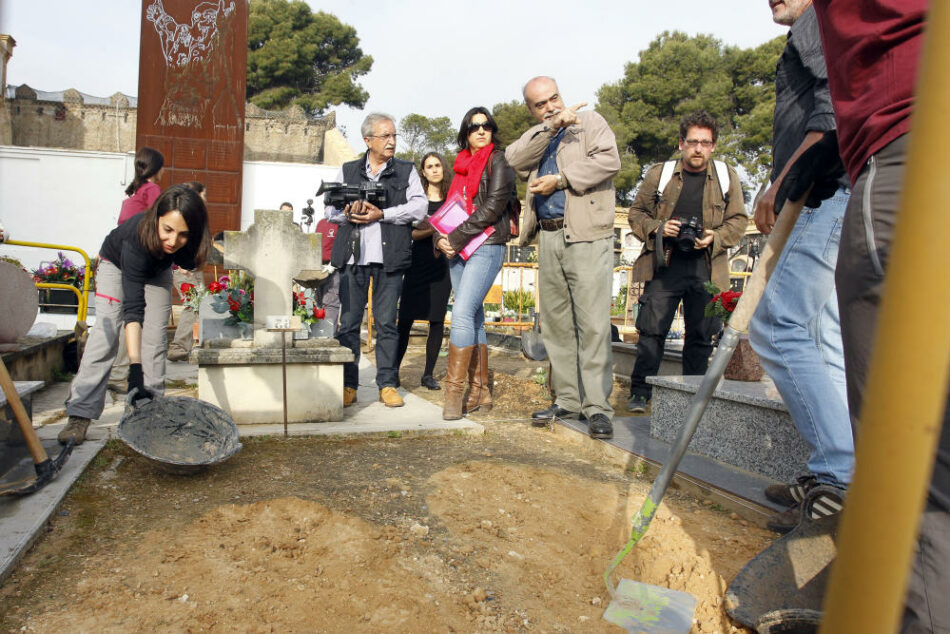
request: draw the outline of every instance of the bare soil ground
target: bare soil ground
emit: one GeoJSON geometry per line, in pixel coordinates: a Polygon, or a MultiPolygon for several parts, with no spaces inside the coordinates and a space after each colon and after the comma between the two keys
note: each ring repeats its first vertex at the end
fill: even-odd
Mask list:
{"type": "MultiPolygon", "coordinates": [[[[190,477],[167,474],[117,441],[109,444],[73,489],[49,529],[0,590],[0,631],[143,631],[620,632],[600,617],[609,600],[601,578],[607,562],[628,538],[631,520],[651,483],[588,458],[581,449],[523,421],[531,410],[548,404],[548,394],[533,378],[537,365],[497,352],[492,359],[496,383],[496,409],[478,417],[488,427],[485,436],[349,440],[261,438],[247,440],[243,451],[224,464],[190,477]]],[[[771,541],[774,536],[699,500],[673,493],[666,498],[646,536],[621,565],[622,577],[690,592],[699,598],[692,632],[738,632],[721,609],[724,588],[739,568],[771,541]]],[[[442,394],[418,387],[419,355],[411,350],[402,374],[404,387],[440,403],[442,394]]]]}

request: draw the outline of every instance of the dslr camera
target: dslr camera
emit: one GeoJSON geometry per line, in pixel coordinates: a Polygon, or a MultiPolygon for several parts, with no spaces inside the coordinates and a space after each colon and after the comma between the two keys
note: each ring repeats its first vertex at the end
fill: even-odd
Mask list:
{"type": "Polygon", "coordinates": [[[377,182],[367,182],[354,185],[345,183],[323,181],[315,195],[324,195],[324,204],[342,209],[348,204],[362,199],[381,209],[385,207],[387,202],[387,194],[384,186],[377,182]]]}
{"type": "Polygon", "coordinates": [[[681,226],[678,234],[674,241],[679,250],[685,252],[692,252],[695,248],[695,241],[702,239],[704,231],[701,218],[694,216],[688,217],[680,217],[681,226]]]}

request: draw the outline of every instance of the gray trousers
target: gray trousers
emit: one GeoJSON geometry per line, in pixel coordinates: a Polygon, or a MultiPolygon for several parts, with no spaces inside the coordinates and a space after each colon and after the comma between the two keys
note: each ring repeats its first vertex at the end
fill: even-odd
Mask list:
{"type": "MultiPolygon", "coordinates": [[[[878,310],[884,291],[884,277],[898,211],[898,200],[903,180],[907,143],[906,135],[892,142],[872,157],[857,180],[845,215],[836,274],[849,403],[856,440],[860,441],[860,408],[870,363],[878,310]]],[[[950,407],[944,413],[941,435],[924,513],[922,517],[901,629],[905,633],[950,633],[950,482],[950,407]]],[[[929,271],[921,275],[943,275],[947,272],[929,271]]],[[[937,205],[946,205],[948,201],[933,201],[937,205]]],[[[931,243],[920,248],[939,248],[931,243]]]]}
{"type": "MultiPolygon", "coordinates": [[[[117,352],[122,326],[121,306],[122,298],[121,271],[111,262],[102,260],[97,271],[96,310],[96,321],[90,332],[77,375],[73,378],[66,404],[66,415],[98,419],[103,411],[108,379],[117,352]]],[[[145,289],[146,308],[142,328],[142,342],[141,347],[143,371],[146,386],[156,394],[164,394],[165,364],[167,330],[171,309],[172,272],[168,268],[147,282],[145,289]]]]}
{"type": "MultiPolygon", "coordinates": [[[[172,341],[169,345],[169,351],[186,355],[192,350],[194,343],[193,326],[198,320],[193,310],[184,308],[180,313],[177,326],[172,341]]],[[[173,269],[173,280],[174,292],[180,293],[179,289],[183,283],[191,283],[203,288],[201,273],[178,269],[173,269]]]]}
{"type": "Polygon", "coordinates": [[[315,289],[316,304],[326,310],[325,320],[332,325],[332,337],[337,334],[339,327],[339,319],[341,311],[340,289],[341,279],[341,271],[335,271],[330,275],[315,289]]]}
{"type": "Polygon", "coordinates": [[[598,412],[611,417],[614,412],[609,400],[613,385],[610,315],[613,254],[611,237],[591,242],[567,243],[564,238],[564,230],[539,231],[539,282],[542,337],[552,365],[551,380],[558,406],[574,412],[582,412],[589,418],[598,412]]]}

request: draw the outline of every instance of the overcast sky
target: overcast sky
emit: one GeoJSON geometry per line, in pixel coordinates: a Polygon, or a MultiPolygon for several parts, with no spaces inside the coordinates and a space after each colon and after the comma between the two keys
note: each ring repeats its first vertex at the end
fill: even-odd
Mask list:
{"type": "MultiPolygon", "coordinates": [[[[456,125],[469,107],[519,99],[521,87],[528,78],[542,73],[556,77],[568,105],[584,101],[594,104],[598,87],[621,79],[626,62],[635,61],[639,52],[664,30],[711,34],[732,46],[751,47],[786,32],[772,22],[767,0],[678,0],[621,2],[604,0],[531,2],[487,0],[478,3],[401,1],[307,0],[313,9],[327,11],[357,29],[364,53],[374,56],[373,70],[360,81],[371,97],[363,111],[339,106],[336,117],[357,152],[365,149],[358,132],[364,114],[378,109],[399,118],[413,112],[431,116],[449,116],[456,125]]],[[[73,88],[90,95],[107,96],[119,92],[136,96],[141,4],[133,0],[0,0],[0,32],[12,35],[17,43],[8,67],[7,83],[53,92],[73,88]]]]}

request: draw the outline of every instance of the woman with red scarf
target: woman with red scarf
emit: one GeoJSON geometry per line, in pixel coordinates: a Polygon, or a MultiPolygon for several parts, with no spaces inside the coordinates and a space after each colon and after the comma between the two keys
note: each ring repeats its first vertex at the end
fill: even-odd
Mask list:
{"type": "Polygon", "coordinates": [[[503,264],[510,234],[509,211],[511,202],[516,199],[514,172],[505,159],[504,153],[493,138],[498,128],[489,111],[483,107],[476,107],[469,110],[464,117],[457,138],[459,152],[454,165],[454,177],[447,199],[451,200],[455,193],[462,197],[469,217],[448,235],[440,235],[435,244],[449,259],[449,267],[454,297],[452,313],[445,401],[442,417],[446,420],[454,420],[477,409],[489,410],[492,404],[488,376],[488,353],[484,322],[483,302],[503,264]],[[482,234],[490,226],[495,230],[465,261],[459,254],[472,239],[482,234]],[[469,394],[463,405],[466,374],[470,388],[469,394]]]}

